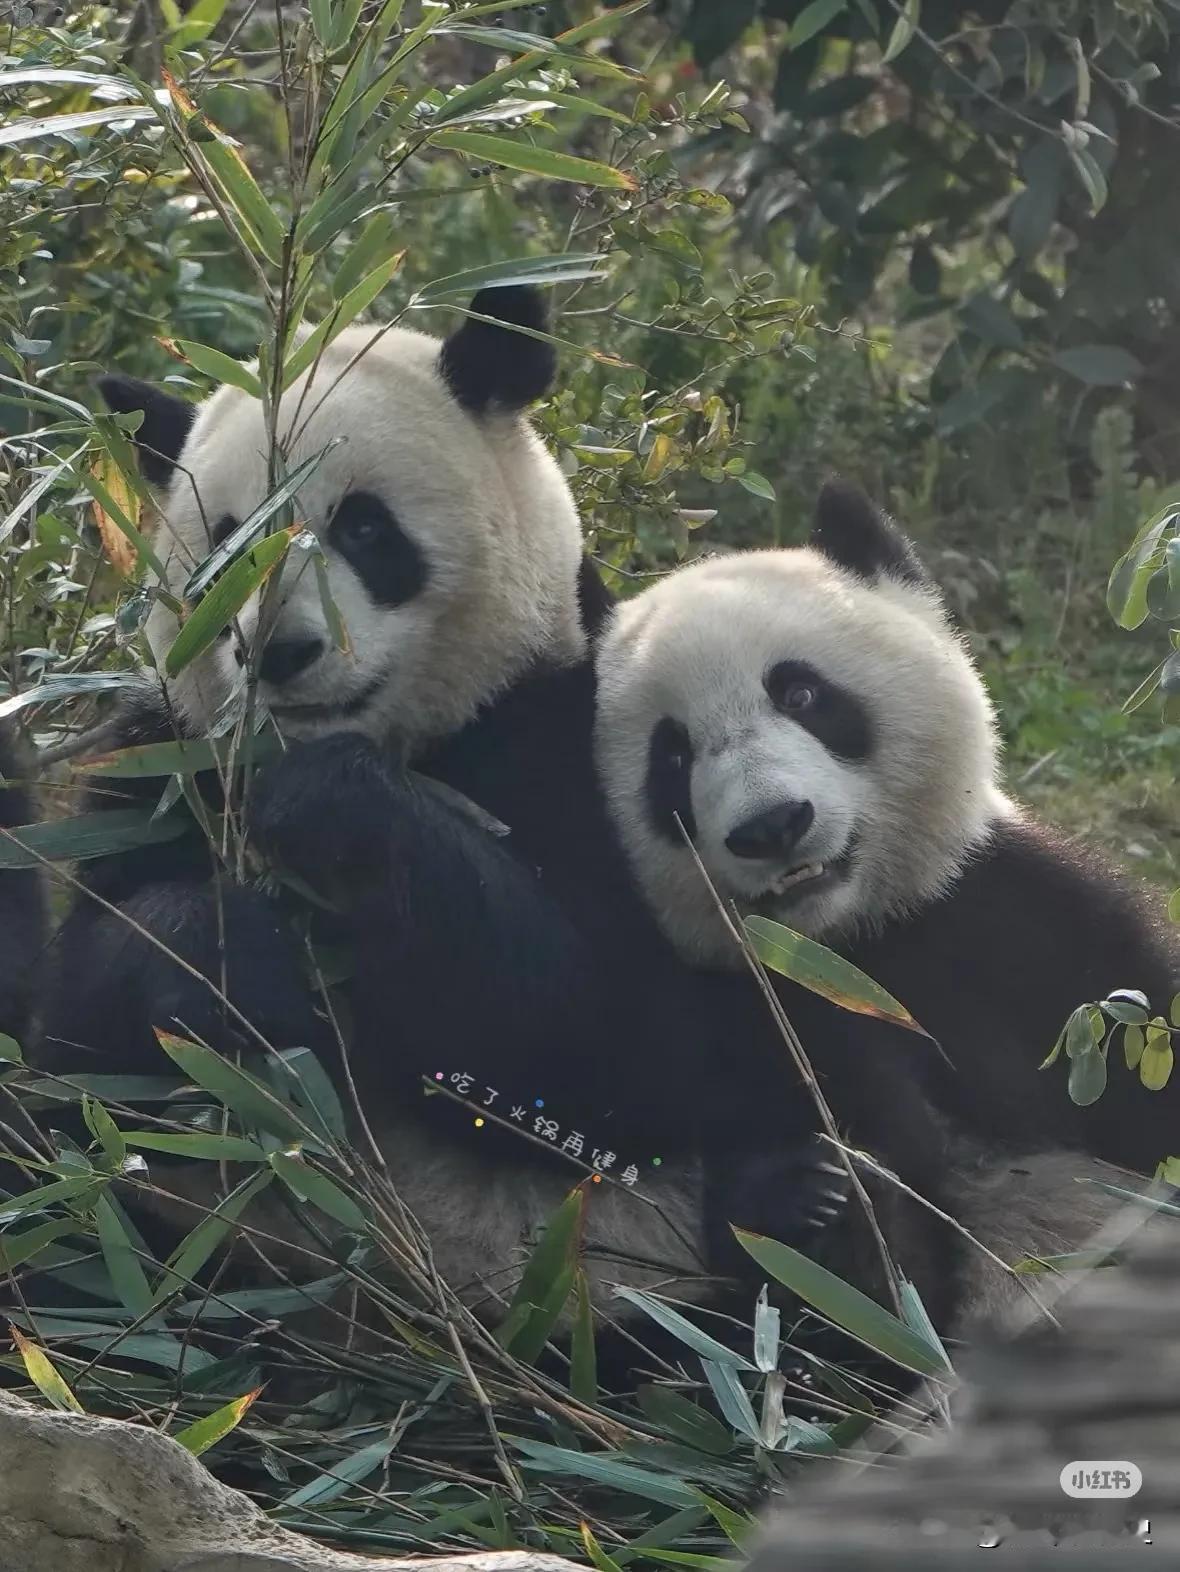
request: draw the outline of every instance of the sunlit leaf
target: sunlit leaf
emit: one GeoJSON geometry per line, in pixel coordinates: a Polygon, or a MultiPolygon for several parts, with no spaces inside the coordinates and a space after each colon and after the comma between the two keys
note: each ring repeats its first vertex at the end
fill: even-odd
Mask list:
{"type": "Polygon", "coordinates": [[[157,118],[155,107],[139,104],[123,105],[14,121],[0,128],[0,147],[14,145],[25,141],[56,135],[61,135],[115,123],[128,123],[157,118]]]}
{"type": "Polygon", "coordinates": [[[231,385],[258,399],[262,398],[262,390],[257,375],[240,362],[209,346],[186,340],[175,340],[176,346],[190,364],[205,375],[220,383],[231,385]]]}
{"type": "Polygon", "coordinates": [[[765,966],[846,1009],[888,1021],[926,1035],[907,1009],[878,984],[841,956],[814,941],[770,919],[755,915],[745,920],[744,926],[758,956],[765,966]]]}
{"type": "Polygon", "coordinates": [[[628,190],[635,189],[636,181],[625,172],[603,164],[504,136],[472,131],[442,130],[432,134],[429,140],[432,145],[463,153],[476,159],[548,178],[594,186],[628,190]]]}
{"type": "Polygon", "coordinates": [[[374,301],[400,268],[405,255],[404,249],[383,260],[343,298],[332,313],[307,334],[294,350],[283,368],[283,388],[289,387],[299,375],[314,363],[325,347],[374,301]]]}
{"type": "Polygon", "coordinates": [[[237,1427],[263,1388],[256,1388],[174,1434],[173,1439],[193,1455],[198,1457],[237,1427]]]}
{"type": "Polygon", "coordinates": [[[51,1405],[59,1409],[80,1413],[84,1412],[82,1405],[53,1364],[45,1350],[29,1339],[16,1326],[10,1326],[11,1335],[30,1379],[51,1405]]]}

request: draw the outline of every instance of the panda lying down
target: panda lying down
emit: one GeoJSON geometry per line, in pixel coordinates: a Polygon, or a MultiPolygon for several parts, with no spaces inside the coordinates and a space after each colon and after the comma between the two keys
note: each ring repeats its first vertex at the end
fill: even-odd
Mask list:
{"type": "MultiPolygon", "coordinates": [[[[940,1046],[880,1020],[851,1015],[778,978],[775,985],[839,1116],[871,1150],[872,1140],[845,1082],[856,1066],[890,1066],[898,1089],[920,1082],[940,1121],[907,1132],[916,1144],[941,1146],[935,1162],[948,1210],[1004,1260],[1076,1249],[1116,1203],[1076,1178],[1103,1175],[1095,1159],[1142,1172],[1180,1148],[1180,1088],[1151,1093],[1118,1065],[1100,1102],[1080,1109],[1068,1100],[1062,1074],[1038,1071],[1071,1009],[1120,988],[1139,988],[1162,1013],[1180,985],[1177,947],[1148,897],[1029,819],[1000,789],[994,712],[980,677],[910,543],[859,492],[837,484],[824,489],[809,547],[719,556],[685,567],[617,609],[597,652],[596,760],[604,792],[635,878],[660,926],[688,964],[732,970],[741,959],[686,841],[687,834],[718,895],[744,915],[769,916],[838,950],[902,1001],[940,1046]]],[[[958,1330],[1008,1297],[1003,1274],[911,1212],[893,1231],[897,1257],[927,1290],[939,1324],[958,1330]],[[936,1284],[956,1258],[960,1275],[950,1304],[936,1284]]],[[[903,1098],[901,1122],[923,1113],[903,1098]]]]}
{"type": "MultiPolygon", "coordinates": [[[[1023,824],[996,788],[991,712],[978,678],[905,543],[854,493],[827,491],[811,548],[720,559],[683,570],[619,610],[601,648],[598,723],[590,640],[606,610],[563,479],[520,415],[553,370],[543,344],[473,321],[444,343],[396,330],[317,404],[287,458],[293,463],[342,435],[298,499],[359,654],[350,663],[332,645],[312,576],[295,572],[267,629],[249,606],[231,635],[170,687],[166,723],[205,732],[256,664],[259,696],[292,746],[254,783],[251,832],[272,859],[333,900],[355,963],[348,989],[351,1076],[402,1197],[423,1224],[450,1284],[494,1320],[544,1222],[582,1168],[491,1120],[476,1134],[470,1109],[421,1094],[422,1078],[461,1071],[509,1111],[542,1101],[603,1172],[641,1169],[635,1188],[602,1182],[589,1193],[585,1246],[600,1305],[616,1282],[669,1285],[680,1297],[717,1298],[704,1273],[750,1267],[729,1237],[729,1220],[829,1254],[872,1282],[856,1220],[760,998],[739,973],[675,823],[679,815],[721,893],[839,945],[911,1007],[955,1063],[947,1076],[927,1043],[783,989],[841,1127],[903,1178],[1018,1254],[1068,1248],[1102,1198],[1072,1183],[1084,1155],[1143,1166],[1168,1147],[1160,1130],[1173,1096],[1081,1113],[1033,1071],[1072,1005],[1119,985],[1166,992],[1167,957],[1127,895],[1023,824]],[[512,828],[504,843],[406,779],[398,760],[408,751],[418,769],[463,792],[512,828]]],[[[98,893],[213,978],[274,1048],[311,1043],[332,1062],[333,1046],[280,910],[257,889],[236,885],[200,841],[148,849],[89,868],[98,893]]],[[[46,1053],[62,1068],[64,1042],[138,1070],[159,1065],[151,1027],[166,1024],[236,1050],[234,1023],[118,916],[81,903],[57,941],[62,983],[47,990],[46,1053]]],[[[223,389],[198,413],[141,385],[113,382],[107,393],[117,408],[149,408],[138,436],[151,477],[167,489],[164,533],[176,582],[266,494],[259,417],[243,395],[223,389]]],[[[902,1261],[945,1328],[981,1299],[973,1278],[955,1279],[956,1239],[884,1186],[879,1200],[902,1261]]],[[[501,290],[474,309],[534,326],[543,320],[529,291],[501,290]]],[[[124,716],[123,741],[146,741],[162,723],[157,700],[124,716]]],[[[158,656],[176,634],[161,607],[149,631],[158,656]]],[[[1109,1102],[1135,1090],[1114,1077],[1109,1102]]]]}

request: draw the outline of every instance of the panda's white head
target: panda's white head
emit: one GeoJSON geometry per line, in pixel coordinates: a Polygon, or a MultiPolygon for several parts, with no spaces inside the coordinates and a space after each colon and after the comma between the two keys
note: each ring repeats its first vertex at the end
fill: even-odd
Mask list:
{"type": "MultiPolygon", "coordinates": [[[[550,386],[554,357],[548,344],[498,323],[540,328],[546,323],[539,296],[525,287],[481,291],[470,308],[497,324],[468,319],[446,342],[404,328],[348,327],[282,397],[277,427],[289,470],[334,444],[296,493],[295,518],[319,538],[329,588],[352,648],[334,643],[312,552],[291,551],[267,611],[265,646],[257,657],[259,697],[288,735],[306,736],[343,727],[399,738],[412,748],[453,732],[538,657],[574,660],[585,648],[576,595],[582,532],[563,474],[521,413],[550,386]]],[[[145,474],[167,491],[156,551],[166,559],[170,587],[178,592],[198,563],[267,497],[267,445],[261,404],[241,389],[223,386],[198,409],[127,378],[109,377],[100,386],[115,411],[145,410],[136,440],[145,474]]],[[[229,630],[215,646],[175,678],[173,699],[190,721],[207,728],[241,682],[246,650],[229,630]]],[[[175,614],[158,604],[149,619],[148,638],[159,660],[177,635],[175,614]]],[[[247,649],[258,636],[260,595],[236,619],[247,649]]]]}
{"type": "Polygon", "coordinates": [[[1012,811],[997,787],[997,746],[992,707],[975,667],[906,539],[855,489],[831,484],[821,496],[815,533],[806,548],[746,552],[704,560],[679,570],[619,608],[600,647],[596,750],[604,791],[639,885],[672,941],[690,960],[727,965],[740,959],[677,824],[680,819],[721,898],[829,942],[916,908],[946,887],[997,816],[1012,811]]]}

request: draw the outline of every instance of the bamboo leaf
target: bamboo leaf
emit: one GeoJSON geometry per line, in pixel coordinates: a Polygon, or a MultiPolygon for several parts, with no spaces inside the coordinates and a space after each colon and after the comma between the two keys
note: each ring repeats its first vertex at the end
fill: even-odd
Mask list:
{"type": "Polygon", "coordinates": [[[484,289],[528,284],[541,286],[603,277],[603,258],[597,253],[558,253],[507,260],[466,270],[432,280],[415,293],[415,304],[428,304],[449,299],[465,299],[484,289]]]}
{"type": "Polygon", "coordinates": [[[761,1435],[759,1425],[750,1401],[732,1366],[704,1359],[702,1363],[706,1376],[723,1413],[734,1429],[756,1443],[760,1441],[761,1435]]]}
{"type": "Polygon", "coordinates": [[[908,47],[920,22],[921,0],[906,0],[901,14],[897,18],[882,58],[882,64],[888,63],[895,59],[908,47]]]}
{"type": "Polygon", "coordinates": [[[270,262],[281,262],[284,246],[284,227],[258,186],[236,145],[208,121],[202,122],[213,138],[199,143],[199,157],[209,170],[242,223],[247,235],[270,262]]]}
{"type": "Polygon", "coordinates": [[[256,1142],[240,1137],[215,1133],[196,1132],[183,1134],[143,1130],[132,1130],[123,1133],[123,1138],[131,1148],[223,1162],[261,1163],[267,1161],[267,1154],[256,1142]]]}
{"type": "Polygon", "coordinates": [[[730,1364],[747,1371],[753,1371],[755,1367],[741,1355],[710,1337],[677,1312],[644,1291],[618,1286],[614,1295],[635,1305],[678,1339],[703,1357],[720,1364],[730,1364]]]}
{"type": "Polygon", "coordinates": [[[745,920],[744,927],[760,960],[768,967],[845,1009],[888,1021],[927,1036],[905,1007],[878,984],[841,956],[812,940],[770,919],[756,915],[745,920]]]}
{"type": "Polygon", "coordinates": [[[830,21],[846,9],[846,0],[812,0],[798,14],[792,24],[787,42],[788,49],[797,49],[820,33],[830,21]]]}
{"type": "Polygon", "coordinates": [[[30,1379],[50,1404],[56,1408],[81,1414],[85,1412],[81,1404],[53,1364],[45,1350],[27,1338],[17,1327],[10,1324],[11,1335],[30,1379]]]}
{"type": "Polygon", "coordinates": [[[274,491],[195,568],[184,588],[184,599],[195,601],[206,587],[270,521],[280,509],[296,496],[304,481],[317,470],[327,453],[337,446],[340,438],[329,443],[316,454],[297,465],[274,491]]]}
{"type": "Polygon", "coordinates": [[[545,1346],[560,1316],[574,1283],[585,1202],[585,1190],[580,1185],[570,1192],[552,1217],[525,1267],[507,1313],[496,1334],[498,1343],[524,1362],[530,1363],[536,1360],[545,1346]]]}
{"type": "Polygon", "coordinates": [[[96,1230],[103,1257],[113,1286],[123,1305],[135,1318],[149,1313],[153,1306],[152,1290],[135,1248],[109,1196],[101,1195],[96,1204],[96,1230]]]}
{"type": "Polygon", "coordinates": [[[232,738],[177,739],[169,742],[139,745],[72,761],[73,771],[84,776],[117,779],[143,779],[178,775],[190,776],[219,767],[224,768],[230,765],[260,764],[278,756],[281,750],[277,737],[270,731],[241,740],[235,748],[232,738]]]}
{"type": "Polygon", "coordinates": [[[209,1048],[188,1041],[157,1028],[156,1035],[161,1047],[189,1079],[214,1095],[247,1125],[254,1125],[291,1142],[301,1142],[307,1133],[282,1102],[260,1081],[209,1048]]]}
{"type": "Polygon", "coordinates": [[[529,1466],[539,1471],[570,1475],[647,1499],[678,1507],[699,1505],[697,1495],[685,1482],[671,1475],[658,1474],[608,1454],[583,1453],[516,1436],[510,1438],[514,1446],[523,1453],[529,1466]]]}
{"type": "Polygon", "coordinates": [[[257,375],[240,362],[209,346],[186,340],[174,340],[176,347],[195,369],[219,383],[235,386],[256,399],[262,399],[262,389],[257,375]]]}
{"type": "Polygon", "coordinates": [[[259,1387],[230,1402],[201,1419],[175,1433],[173,1439],[193,1455],[198,1456],[213,1446],[236,1428],[262,1391],[259,1387]]]}
{"type": "Polygon", "coordinates": [[[298,527],[292,527],[267,536],[235,560],[202,598],[181,627],[165,658],[165,668],[173,678],[215,642],[221,632],[266,581],[284,558],[298,527]]]}
{"type": "Polygon", "coordinates": [[[352,1232],[363,1233],[368,1225],[365,1215],[351,1198],[336,1183],[301,1159],[277,1152],[270,1154],[269,1161],[272,1168],[300,1201],[312,1203],[352,1232]]]}
{"type": "Polygon", "coordinates": [[[570,1355],[570,1392],[581,1401],[591,1405],[598,1401],[597,1366],[593,1313],[589,1284],[585,1271],[580,1266],[575,1273],[576,1306],[573,1322],[570,1355]]]}
{"type": "Polygon", "coordinates": [[[149,810],[130,808],[104,810],[46,822],[15,827],[11,832],[0,834],[0,871],[39,867],[42,861],[84,861],[173,840],[188,832],[191,822],[176,814],[155,819],[149,810]]]}
{"type": "Polygon", "coordinates": [[[286,1512],[310,1506],[321,1506],[343,1494],[353,1484],[358,1483],[384,1464],[392,1449],[395,1439],[389,1435],[361,1448],[349,1457],[334,1462],[331,1468],[282,1500],[278,1505],[286,1512]]]}
{"type": "Polygon", "coordinates": [[[325,347],[374,301],[401,267],[405,254],[403,249],[378,265],[341,300],[331,315],[319,323],[296,347],[283,368],[283,389],[288,388],[302,372],[312,365],[325,347]]]}
{"type": "Polygon", "coordinates": [[[156,110],[153,106],[130,104],[14,121],[0,128],[0,148],[48,136],[61,135],[114,123],[126,123],[156,118],[156,110]]]}
{"type": "MultiPolygon", "coordinates": [[[[138,558],[128,534],[106,510],[99,499],[95,497],[93,508],[97,528],[104,553],[116,571],[125,577],[130,577],[136,570],[138,558]]],[[[97,455],[94,464],[94,476],[111,499],[115,501],[124,518],[138,531],[139,527],[139,506],[138,499],[111,456],[105,452],[97,455]]]]}
{"type": "Polygon", "coordinates": [[[77,1230],[78,1225],[72,1218],[66,1218],[36,1225],[19,1233],[6,1233],[0,1237],[0,1272],[8,1273],[38,1254],[56,1239],[77,1230]]]}
{"type": "Polygon", "coordinates": [[[631,190],[637,189],[635,180],[625,172],[600,163],[515,140],[506,136],[462,130],[444,130],[433,133],[428,139],[431,145],[462,153],[479,160],[552,179],[570,181],[597,187],[631,190]]]}
{"type": "Polygon", "coordinates": [[[224,1198],[209,1215],[205,1216],[180,1244],[167,1261],[153,1290],[154,1302],[159,1303],[177,1289],[188,1289],[200,1270],[231,1232],[234,1224],[249,1204],[274,1178],[273,1172],[268,1168],[263,1168],[239,1185],[224,1198]]]}
{"type": "Polygon", "coordinates": [[[944,1355],[879,1304],[792,1248],[763,1236],[734,1228],[734,1234],[741,1246],[773,1277],[861,1343],[904,1367],[925,1375],[946,1375],[944,1355]]]}

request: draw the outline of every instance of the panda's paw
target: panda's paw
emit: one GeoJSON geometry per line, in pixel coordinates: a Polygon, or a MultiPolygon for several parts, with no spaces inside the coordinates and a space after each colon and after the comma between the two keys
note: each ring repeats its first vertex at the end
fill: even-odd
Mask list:
{"type": "Polygon", "coordinates": [[[380,875],[394,815],[398,788],[388,761],[371,739],[359,733],[339,733],[291,745],[280,758],[258,773],[252,795],[251,834],[269,861],[323,893],[380,875]]]}
{"type": "Polygon", "coordinates": [[[817,1136],[773,1152],[757,1152],[737,1161],[726,1184],[726,1200],[731,1222],[744,1231],[761,1234],[804,1251],[814,1246],[820,1237],[846,1214],[853,1190],[847,1172],[830,1145],[817,1136]]]}

